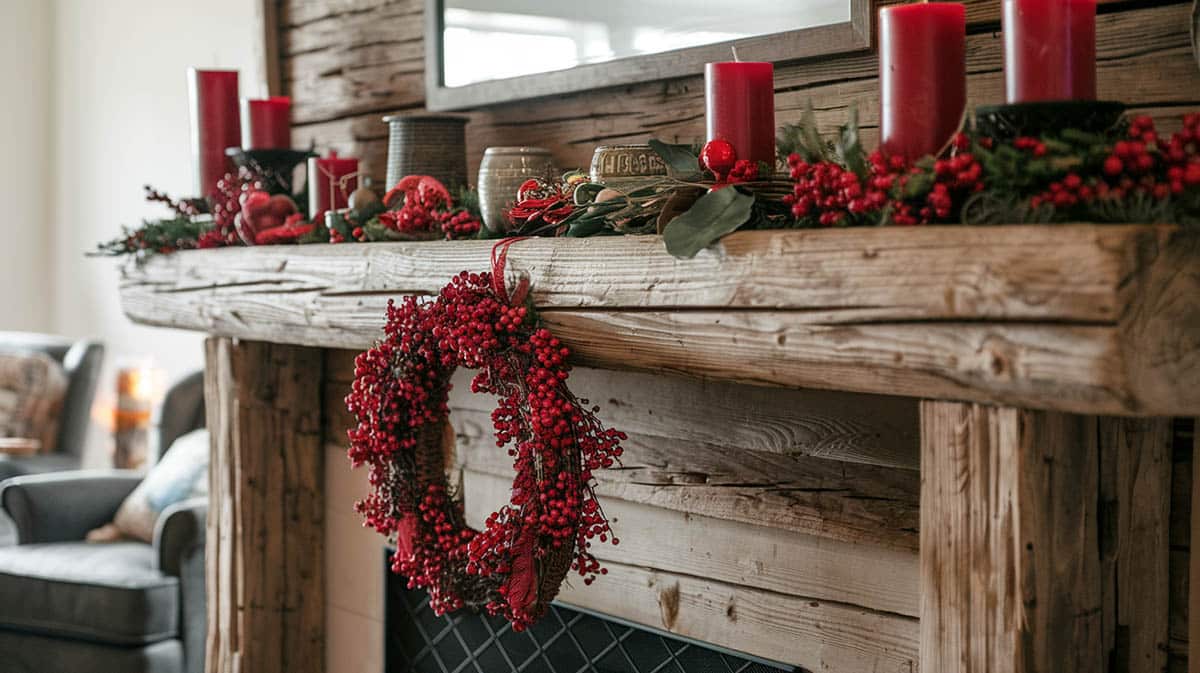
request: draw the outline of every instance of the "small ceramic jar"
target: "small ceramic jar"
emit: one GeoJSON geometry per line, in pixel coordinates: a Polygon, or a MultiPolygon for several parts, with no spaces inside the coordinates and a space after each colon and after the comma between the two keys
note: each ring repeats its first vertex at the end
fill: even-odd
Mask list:
{"type": "Polygon", "coordinates": [[[477,185],[481,210],[484,222],[489,229],[496,232],[507,232],[512,226],[505,213],[515,202],[518,188],[528,179],[551,177],[556,173],[551,154],[547,149],[536,147],[492,147],[486,149],[479,170],[477,185]]]}

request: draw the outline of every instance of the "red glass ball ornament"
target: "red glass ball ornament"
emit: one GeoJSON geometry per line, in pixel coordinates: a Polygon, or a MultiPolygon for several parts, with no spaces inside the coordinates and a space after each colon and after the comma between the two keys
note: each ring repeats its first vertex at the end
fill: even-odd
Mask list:
{"type": "Polygon", "coordinates": [[[705,144],[700,154],[700,161],[702,165],[717,176],[718,182],[733,169],[737,160],[735,148],[727,141],[720,139],[714,139],[705,144]]]}

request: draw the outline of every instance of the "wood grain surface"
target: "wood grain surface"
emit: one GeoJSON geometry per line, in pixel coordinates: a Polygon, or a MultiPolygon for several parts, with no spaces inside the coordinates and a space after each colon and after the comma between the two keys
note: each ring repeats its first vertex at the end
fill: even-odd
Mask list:
{"type": "MultiPolygon", "coordinates": [[[[540,317],[573,349],[577,362],[603,368],[675,373],[758,384],[999,403],[1025,407],[1120,415],[1191,414],[1200,409],[1200,273],[1200,235],[1170,226],[1053,226],[885,228],[841,230],[748,232],[735,234],[691,261],[669,257],[656,236],[521,241],[510,248],[510,269],[529,273],[540,317]]],[[[314,346],[363,349],[378,339],[387,299],[406,294],[429,295],[462,269],[489,269],[491,245],[484,242],[297,246],[183,252],[129,270],[122,284],[123,309],[136,322],[197,330],[220,335],[314,346]]]]}
{"type": "Polygon", "coordinates": [[[205,397],[212,447],[206,557],[208,608],[207,672],[212,673],[319,673],[324,671],[325,617],[323,457],[319,384],[322,360],[319,349],[211,338],[207,342],[205,397]]]}

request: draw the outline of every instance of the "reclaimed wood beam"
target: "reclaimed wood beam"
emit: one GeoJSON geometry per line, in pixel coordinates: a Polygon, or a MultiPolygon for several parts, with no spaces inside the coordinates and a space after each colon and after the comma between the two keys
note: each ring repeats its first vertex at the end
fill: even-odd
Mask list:
{"type": "MultiPolygon", "coordinates": [[[[573,350],[578,362],[603,368],[667,372],[750,383],[992,403],[1108,415],[1192,415],[1200,410],[1200,235],[1194,231],[1156,225],[1075,225],[1065,226],[943,227],[741,232],[687,261],[670,257],[655,236],[526,240],[510,247],[510,268],[530,273],[534,301],[544,320],[573,350]]],[[[176,253],[128,270],[122,284],[123,309],[135,322],[197,330],[218,335],[323,347],[364,349],[379,337],[386,300],[407,294],[430,295],[458,271],[490,269],[491,242],[278,246],[176,253]]]]}
{"type": "Polygon", "coordinates": [[[1169,647],[1170,577],[1169,527],[1173,432],[1170,419],[1106,418],[949,402],[922,402],[921,601],[921,669],[930,673],[1034,673],[1044,671],[1158,673],[1167,667],[1169,647]]]}
{"type": "Polygon", "coordinates": [[[922,570],[921,669],[927,673],[1032,673],[1054,671],[1104,671],[1102,585],[1097,521],[1099,473],[1095,420],[1066,414],[947,402],[923,402],[921,407],[922,429],[921,566],[922,570]]]}
{"type": "Polygon", "coordinates": [[[323,457],[320,394],[322,355],[318,349],[210,337],[206,343],[206,406],[212,441],[210,472],[210,507],[206,548],[208,615],[206,670],[210,673],[320,673],[324,671],[325,618],[323,457]]]}

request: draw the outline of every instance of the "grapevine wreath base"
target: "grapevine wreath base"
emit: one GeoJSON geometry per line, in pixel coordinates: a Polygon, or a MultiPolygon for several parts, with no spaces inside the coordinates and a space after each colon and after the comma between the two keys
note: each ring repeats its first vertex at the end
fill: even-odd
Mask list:
{"type": "Polygon", "coordinates": [[[587,585],[605,571],[589,550],[593,540],[618,544],[592,490],[592,470],[612,466],[619,458],[625,434],[603,427],[586,401],[575,398],[568,388],[567,349],[538,320],[524,301],[527,285],[522,283],[511,298],[504,285],[504,252],[513,238],[497,247],[492,273],[460,273],[430,302],[406,296],[399,305],[389,302],[384,339],[356,359],[355,380],[345,403],[359,422],[348,432],[353,465],[369,465],[371,493],[357,505],[367,523],[396,543],[391,570],[409,578],[409,587],[428,589],[434,611],[439,614],[465,607],[480,608],[510,620],[515,630],[522,630],[542,615],[570,571],[578,573],[587,585]],[[466,527],[462,503],[449,488],[443,469],[443,439],[447,433],[449,379],[458,366],[478,371],[471,383],[472,392],[492,394],[500,401],[492,414],[497,446],[507,447],[516,471],[510,503],[489,516],[482,532],[466,527]]]}

